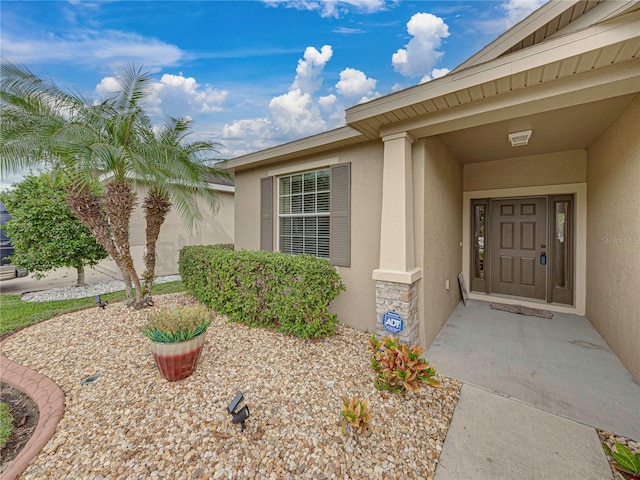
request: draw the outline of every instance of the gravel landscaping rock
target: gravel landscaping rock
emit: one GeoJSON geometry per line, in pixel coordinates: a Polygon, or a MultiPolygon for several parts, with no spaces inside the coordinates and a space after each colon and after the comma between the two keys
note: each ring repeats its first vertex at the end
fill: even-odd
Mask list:
{"type": "MultiPolygon", "coordinates": [[[[21,296],[21,301],[36,302],[43,302],[50,301],[67,300],[90,297],[100,295],[126,289],[123,281],[119,280],[112,281],[89,284],[82,287],[64,287],[54,288],[46,290],[26,293],[21,296]]],[[[154,284],[165,283],[182,279],[179,275],[170,275],[154,278],[154,284]]]]}
{"type": "MultiPolygon", "coordinates": [[[[133,311],[120,302],[103,309],[95,308],[61,316],[18,332],[5,344],[5,355],[52,378],[66,393],[66,410],[56,432],[41,454],[33,460],[21,478],[30,479],[145,479],[150,478],[187,479],[300,479],[432,479],[458,398],[461,382],[438,375],[444,389],[424,388],[421,393],[402,396],[376,392],[367,347],[369,334],[338,324],[335,337],[317,341],[303,340],[262,329],[231,323],[218,316],[207,332],[207,340],[196,372],[184,381],[168,383],[156,370],[146,339],[139,332],[152,309],[133,311]],[[351,431],[341,435],[341,395],[369,397],[374,430],[357,438],[351,431]],[[225,408],[238,390],[242,391],[251,413],[244,432],[231,423],[225,408]],[[98,381],[84,386],[79,381],[92,374],[102,375],[98,381]]],[[[153,296],[157,307],[195,302],[182,294],[153,296]]]]}

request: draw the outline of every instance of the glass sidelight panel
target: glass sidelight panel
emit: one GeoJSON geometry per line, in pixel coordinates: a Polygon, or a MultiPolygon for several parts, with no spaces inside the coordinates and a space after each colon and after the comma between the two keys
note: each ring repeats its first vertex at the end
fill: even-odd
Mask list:
{"type": "Polygon", "coordinates": [[[476,205],[474,214],[475,214],[476,229],[475,240],[475,277],[480,278],[484,278],[485,241],[486,211],[486,205],[476,205]]]}
{"type": "Polygon", "coordinates": [[[573,195],[568,195],[551,196],[551,206],[550,225],[551,229],[550,248],[551,269],[550,273],[551,295],[551,302],[572,305],[573,299],[573,195]]]}
{"type": "Polygon", "coordinates": [[[486,292],[486,280],[488,276],[487,268],[488,264],[487,249],[487,231],[488,205],[486,200],[474,200],[472,203],[472,232],[473,236],[471,258],[472,258],[471,285],[471,290],[474,291],[486,292]]]}
{"type": "Polygon", "coordinates": [[[569,271],[568,264],[569,255],[567,242],[568,238],[567,223],[568,201],[556,201],[554,204],[554,215],[555,227],[553,247],[554,269],[554,275],[553,282],[554,288],[567,288],[567,275],[569,271]]]}

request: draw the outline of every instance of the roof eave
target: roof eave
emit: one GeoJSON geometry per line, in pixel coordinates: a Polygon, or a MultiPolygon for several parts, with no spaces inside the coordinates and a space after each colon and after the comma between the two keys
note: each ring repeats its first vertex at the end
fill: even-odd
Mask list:
{"type": "Polygon", "coordinates": [[[346,110],[347,123],[357,129],[369,129],[368,120],[431,100],[441,99],[447,95],[522,72],[566,58],[602,48],[615,43],[638,38],[640,19],[640,12],[626,14],[632,21],[618,21],[614,19],[602,24],[593,25],[585,29],[552,39],[524,50],[520,50],[485,63],[459,71],[417,86],[363,104],[357,105],[346,110]],[[593,44],[599,42],[598,46],[593,44]]]}
{"type": "Polygon", "coordinates": [[[534,32],[543,25],[549,22],[571,8],[581,0],[562,0],[556,1],[552,0],[533,12],[515,25],[502,34],[488,45],[456,67],[452,72],[456,72],[488,61],[493,60],[534,32]]]}
{"type": "Polygon", "coordinates": [[[269,164],[306,154],[313,154],[332,149],[333,145],[338,146],[346,141],[356,143],[367,141],[362,133],[348,126],[344,126],[339,128],[270,148],[235,158],[220,164],[221,169],[231,172],[250,166],[252,167],[269,164]]]}

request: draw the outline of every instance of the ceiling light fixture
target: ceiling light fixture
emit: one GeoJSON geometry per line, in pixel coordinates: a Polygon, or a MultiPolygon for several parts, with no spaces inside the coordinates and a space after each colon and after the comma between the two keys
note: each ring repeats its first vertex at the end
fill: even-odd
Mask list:
{"type": "Polygon", "coordinates": [[[532,130],[526,130],[528,131],[523,131],[511,133],[508,134],[509,141],[513,147],[522,146],[527,145],[532,135],[532,130]]]}

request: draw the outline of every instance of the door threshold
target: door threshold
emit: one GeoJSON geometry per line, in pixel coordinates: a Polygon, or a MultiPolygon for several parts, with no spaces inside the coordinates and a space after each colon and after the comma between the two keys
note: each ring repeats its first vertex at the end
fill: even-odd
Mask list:
{"type": "Polygon", "coordinates": [[[478,300],[488,302],[496,302],[514,305],[520,305],[531,308],[541,308],[543,305],[545,310],[561,313],[565,313],[569,314],[578,315],[576,306],[566,306],[545,302],[547,301],[529,299],[521,297],[504,296],[500,295],[479,293],[477,292],[469,292],[469,299],[478,300]]]}

